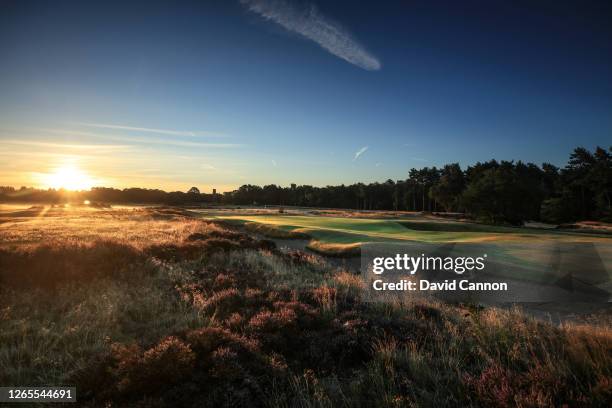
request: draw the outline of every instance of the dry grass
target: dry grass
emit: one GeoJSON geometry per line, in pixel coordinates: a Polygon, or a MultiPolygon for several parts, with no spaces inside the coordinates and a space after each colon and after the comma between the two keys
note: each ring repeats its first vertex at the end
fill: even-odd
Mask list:
{"type": "Polygon", "coordinates": [[[15,247],[22,249],[44,245],[77,244],[111,240],[116,243],[141,248],[152,245],[181,242],[191,234],[224,229],[214,223],[209,223],[174,212],[162,209],[134,209],[100,210],[85,208],[75,209],[50,209],[42,216],[34,216],[5,218],[5,223],[0,224],[0,248],[15,247]]]}
{"type": "Polygon", "coordinates": [[[244,227],[247,231],[265,236],[270,238],[285,239],[310,239],[309,235],[296,231],[285,230],[275,226],[261,223],[251,222],[244,223],[244,227]]]}
{"type": "Polygon", "coordinates": [[[0,338],[0,384],[15,385],[77,385],[81,406],[299,406],[303,407],[348,406],[607,406],[612,396],[612,333],[610,323],[555,326],[531,319],[518,310],[480,309],[427,302],[380,304],[361,302],[362,281],[350,273],[332,270],[302,252],[280,253],[270,244],[222,226],[193,219],[179,211],[170,209],[88,213],[4,222],[0,258],[0,338]]]}
{"type": "Polygon", "coordinates": [[[360,243],[350,243],[345,244],[341,243],[325,243],[317,240],[313,240],[308,243],[307,248],[317,253],[328,256],[339,257],[352,257],[360,255],[361,247],[360,243]]]}
{"type": "Polygon", "coordinates": [[[584,232],[607,234],[612,234],[612,223],[605,222],[601,221],[583,221],[569,224],[563,224],[558,227],[561,229],[566,229],[584,232]]]}

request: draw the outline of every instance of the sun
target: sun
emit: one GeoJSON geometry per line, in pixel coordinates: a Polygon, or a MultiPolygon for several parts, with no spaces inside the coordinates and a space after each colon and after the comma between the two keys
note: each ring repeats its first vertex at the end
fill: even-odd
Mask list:
{"type": "Polygon", "coordinates": [[[48,187],[56,189],[77,190],[90,190],[94,183],[93,179],[86,173],[74,165],[70,164],[67,164],[57,168],[51,173],[47,175],[46,180],[48,187]]]}

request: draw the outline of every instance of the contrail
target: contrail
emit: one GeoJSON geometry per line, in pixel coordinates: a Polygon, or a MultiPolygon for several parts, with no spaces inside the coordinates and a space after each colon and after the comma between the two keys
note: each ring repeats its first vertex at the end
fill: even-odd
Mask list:
{"type": "Polygon", "coordinates": [[[367,151],[369,147],[368,146],[364,146],[366,147],[363,147],[355,153],[353,161],[357,160],[361,155],[367,151]]]}
{"type": "Polygon", "coordinates": [[[367,70],[373,71],[382,68],[379,60],[353,39],[351,35],[338,24],[321,14],[314,4],[301,8],[292,5],[283,0],[240,0],[251,11],[260,15],[264,18],[280,25],[289,31],[297,33],[315,42],[332,54],[350,63],[367,70]]]}

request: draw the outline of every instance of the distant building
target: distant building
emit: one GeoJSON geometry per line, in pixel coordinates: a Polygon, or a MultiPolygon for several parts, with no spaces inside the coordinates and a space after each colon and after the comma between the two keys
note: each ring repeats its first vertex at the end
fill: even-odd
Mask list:
{"type": "Polygon", "coordinates": [[[216,195],[216,190],[214,187],[212,190],[212,194],[215,195],[216,195]]]}

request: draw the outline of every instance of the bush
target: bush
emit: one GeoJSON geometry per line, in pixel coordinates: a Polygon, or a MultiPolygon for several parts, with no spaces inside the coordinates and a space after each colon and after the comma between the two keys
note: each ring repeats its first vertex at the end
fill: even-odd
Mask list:
{"type": "Polygon", "coordinates": [[[131,280],[141,278],[143,268],[135,269],[130,267],[136,264],[142,264],[145,260],[143,254],[132,246],[110,241],[97,241],[89,245],[79,244],[45,245],[37,247],[31,250],[13,251],[0,249],[0,283],[17,288],[28,288],[37,287],[51,289],[65,284],[89,282],[101,278],[126,279],[131,280]]]}
{"type": "Polygon", "coordinates": [[[124,395],[131,396],[154,395],[167,388],[182,381],[192,372],[195,362],[195,355],[190,346],[176,337],[171,336],[162,340],[158,344],[143,352],[140,347],[134,344],[130,345],[114,344],[112,351],[113,364],[110,369],[111,376],[115,378],[117,391],[124,395]]]}

